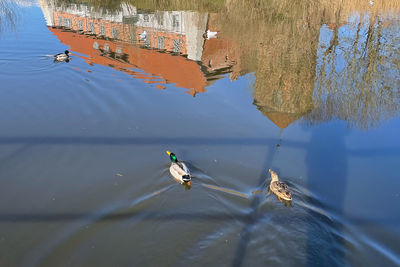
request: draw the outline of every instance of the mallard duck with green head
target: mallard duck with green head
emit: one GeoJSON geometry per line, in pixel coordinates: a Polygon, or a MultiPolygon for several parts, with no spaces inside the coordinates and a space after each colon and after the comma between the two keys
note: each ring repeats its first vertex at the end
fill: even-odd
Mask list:
{"type": "Polygon", "coordinates": [[[271,175],[271,181],[269,187],[272,192],[277,196],[279,200],[283,199],[281,200],[291,201],[292,199],[290,189],[289,191],[288,186],[286,183],[279,181],[278,174],[270,169],[269,168],[269,172],[271,175]]]}
{"type": "Polygon", "coordinates": [[[166,153],[170,156],[171,164],[170,168],[169,169],[171,174],[176,180],[182,184],[185,184],[190,187],[191,183],[191,175],[189,170],[185,163],[182,162],[178,160],[175,154],[170,152],[171,151],[166,151],[166,153]]]}
{"type": "Polygon", "coordinates": [[[61,53],[54,55],[54,61],[57,62],[64,62],[62,61],[68,62],[70,58],[69,53],[68,49],[67,51],[66,49],[64,53],[61,53]]]}

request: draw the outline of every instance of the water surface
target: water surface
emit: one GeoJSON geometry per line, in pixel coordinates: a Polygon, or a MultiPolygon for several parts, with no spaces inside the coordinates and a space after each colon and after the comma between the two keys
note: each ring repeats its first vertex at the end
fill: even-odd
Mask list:
{"type": "Polygon", "coordinates": [[[115,1],[103,6],[93,1],[86,3],[63,1],[42,0],[38,2],[20,1],[11,6],[14,20],[0,28],[0,189],[0,262],[5,266],[202,266],[258,266],[262,265],[309,266],[400,266],[400,218],[397,205],[400,198],[400,184],[396,167],[400,159],[400,142],[397,135],[400,129],[400,33],[399,6],[395,1],[346,4],[280,1],[255,5],[241,1],[181,3],[177,1],[134,3],[115,1]],[[168,172],[169,160],[165,150],[174,151],[191,169],[194,176],[190,191],[175,182],[168,172]],[[266,190],[270,180],[267,173],[269,168],[274,169],[292,190],[293,202],[286,206],[266,190]],[[54,63],[52,56],[67,49],[72,53],[70,62],[54,63]]]}

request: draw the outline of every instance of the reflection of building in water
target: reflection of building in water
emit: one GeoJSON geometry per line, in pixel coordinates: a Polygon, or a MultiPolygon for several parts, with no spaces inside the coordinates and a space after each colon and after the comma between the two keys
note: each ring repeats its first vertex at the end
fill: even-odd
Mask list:
{"type": "MultiPolygon", "coordinates": [[[[240,60],[241,56],[241,47],[235,42],[230,39],[218,38],[213,38],[205,41],[203,53],[201,58],[203,69],[207,74],[208,77],[215,77],[214,79],[218,78],[222,74],[230,72],[230,76],[231,80],[235,80],[241,75],[246,73],[243,69],[243,67],[240,60]]],[[[221,31],[217,21],[217,14],[210,14],[208,24],[209,29],[213,31],[221,31]]]]}
{"type": "Polygon", "coordinates": [[[139,11],[131,5],[123,4],[120,10],[112,13],[108,12],[101,12],[85,5],[55,6],[53,1],[41,0],[41,7],[48,26],[55,35],[72,50],[90,56],[87,62],[110,66],[152,83],[172,83],[179,87],[188,88],[190,94],[194,95],[198,92],[204,92],[207,85],[214,80],[221,77],[220,74],[228,72],[233,61],[229,61],[229,66],[222,64],[213,64],[223,58],[228,58],[225,54],[226,46],[231,46],[228,42],[215,39],[207,40],[203,38],[207,26],[208,14],[183,11],[144,13],[139,11]],[[142,70],[148,74],[133,72],[132,68],[142,70]],[[178,58],[174,55],[184,55],[178,58]],[[207,65],[201,65],[207,60],[207,65]]]}
{"type": "Polygon", "coordinates": [[[168,83],[172,83],[179,87],[191,89],[188,93],[193,95],[198,91],[202,92],[206,85],[206,80],[198,64],[183,57],[178,57],[152,50],[143,49],[133,45],[127,45],[123,42],[111,41],[78,34],[73,32],[55,28],[49,29],[64,43],[70,46],[71,50],[87,55],[89,57],[83,57],[88,64],[98,64],[111,67],[117,70],[125,72],[135,78],[141,79],[148,83],[163,84],[168,83]]]}
{"type": "Polygon", "coordinates": [[[185,11],[178,11],[164,12],[158,11],[154,13],[141,13],[133,6],[126,4],[121,4],[121,10],[111,14],[98,12],[86,5],[70,5],[67,7],[56,7],[49,4],[46,0],[42,0],[42,9],[48,26],[54,27],[64,27],[88,34],[92,34],[106,38],[110,38],[131,43],[139,43],[147,47],[149,47],[187,55],[188,59],[199,61],[201,58],[204,40],[202,36],[206,30],[207,20],[208,15],[205,13],[200,13],[185,11]]]}

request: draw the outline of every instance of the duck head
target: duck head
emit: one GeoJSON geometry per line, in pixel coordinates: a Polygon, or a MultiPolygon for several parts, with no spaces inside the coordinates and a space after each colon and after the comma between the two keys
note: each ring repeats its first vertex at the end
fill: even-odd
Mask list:
{"type": "Polygon", "coordinates": [[[269,168],[269,172],[271,176],[271,180],[274,181],[278,181],[279,179],[277,173],[273,171],[270,169],[269,168]]]}
{"type": "Polygon", "coordinates": [[[70,52],[67,50],[65,50],[64,54],[65,52],[65,56],[66,54],[68,56],[70,52]]]}
{"type": "Polygon", "coordinates": [[[170,156],[170,160],[175,163],[178,161],[176,155],[175,154],[170,152],[171,151],[166,151],[166,153],[170,156]]]}

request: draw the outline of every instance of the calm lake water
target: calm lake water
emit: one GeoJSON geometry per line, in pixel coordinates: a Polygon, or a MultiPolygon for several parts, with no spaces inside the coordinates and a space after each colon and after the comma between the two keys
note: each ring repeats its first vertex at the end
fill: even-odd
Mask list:
{"type": "Polygon", "coordinates": [[[400,4],[395,1],[369,1],[338,5],[324,2],[284,1],[254,4],[250,1],[217,1],[212,5],[179,6],[179,1],[167,1],[165,6],[139,2],[142,6],[115,1],[105,7],[81,2],[43,0],[18,2],[5,6],[13,15],[5,16],[3,7],[0,34],[0,266],[386,266],[400,266],[400,178],[398,168],[400,161],[400,4]],[[171,150],[190,167],[194,176],[190,190],[175,182],[169,173],[169,159],[165,150],[171,150]],[[292,203],[282,203],[268,191],[270,167],[292,189],[292,203]],[[70,62],[55,63],[52,56],[67,49],[71,52],[70,62]]]}

